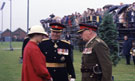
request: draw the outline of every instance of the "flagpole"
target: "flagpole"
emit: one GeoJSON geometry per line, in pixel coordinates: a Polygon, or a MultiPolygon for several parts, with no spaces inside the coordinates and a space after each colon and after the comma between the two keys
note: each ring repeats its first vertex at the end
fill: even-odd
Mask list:
{"type": "Polygon", "coordinates": [[[13,51],[12,42],[12,0],[10,0],[10,51],[13,51]]]}
{"type": "Polygon", "coordinates": [[[27,0],[27,32],[28,34],[29,26],[29,0],[27,0]]]}

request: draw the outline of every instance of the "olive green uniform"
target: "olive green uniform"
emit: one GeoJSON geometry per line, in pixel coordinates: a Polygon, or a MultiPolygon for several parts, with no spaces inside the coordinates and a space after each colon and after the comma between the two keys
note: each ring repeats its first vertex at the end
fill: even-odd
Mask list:
{"type": "Polygon", "coordinates": [[[112,63],[109,56],[110,52],[109,54],[109,49],[107,45],[106,45],[104,41],[103,41],[98,37],[97,36],[92,39],[93,40],[88,41],[83,51],[82,60],[81,70],[82,74],[82,81],[112,81],[112,63]],[[101,69],[102,74],[101,72],[101,74],[95,74],[93,68],[93,66],[94,68],[97,63],[101,69]]]}

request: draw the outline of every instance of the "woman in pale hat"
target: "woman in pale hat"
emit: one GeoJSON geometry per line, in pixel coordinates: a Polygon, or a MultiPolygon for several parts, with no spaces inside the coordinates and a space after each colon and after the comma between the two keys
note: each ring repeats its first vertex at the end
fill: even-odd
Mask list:
{"type": "Polygon", "coordinates": [[[46,63],[45,59],[46,61],[45,57],[40,50],[38,46],[38,42],[39,44],[42,40],[44,36],[48,37],[48,35],[44,30],[42,26],[32,26],[30,29],[29,33],[28,34],[28,35],[30,39],[30,40],[27,44],[24,49],[24,55],[23,59],[22,72],[22,77],[21,81],[51,81],[51,77],[46,67],[46,63]]]}

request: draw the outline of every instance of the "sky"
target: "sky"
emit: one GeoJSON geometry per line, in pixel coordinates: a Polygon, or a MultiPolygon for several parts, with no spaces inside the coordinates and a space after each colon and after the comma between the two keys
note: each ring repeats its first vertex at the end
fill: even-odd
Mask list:
{"type": "MultiPolygon", "coordinates": [[[[82,15],[83,11],[87,10],[87,8],[95,8],[93,9],[101,8],[105,5],[109,4],[118,5],[122,2],[122,3],[127,4],[132,4],[135,0],[29,0],[30,4],[28,5],[30,6],[29,11],[30,12],[29,15],[29,27],[33,26],[34,25],[40,25],[40,21],[41,19],[45,19],[49,17],[49,15],[53,13],[54,14],[57,16],[63,17],[65,15],[69,15],[75,12],[80,12],[82,15]]],[[[27,31],[27,0],[12,0],[12,22],[11,31],[15,31],[17,28],[21,28],[26,31],[27,31]]],[[[6,3],[3,10],[3,29],[1,24],[2,18],[2,11],[0,11],[0,31],[3,31],[7,29],[7,28],[10,29],[10,0],[0,0],[0,8],[3,2],[7,2],[6,3]]]]}

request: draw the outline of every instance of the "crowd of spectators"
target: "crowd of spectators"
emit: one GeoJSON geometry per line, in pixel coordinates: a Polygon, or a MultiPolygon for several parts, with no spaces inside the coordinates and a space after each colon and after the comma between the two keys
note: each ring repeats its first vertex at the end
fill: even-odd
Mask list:
{"type": "MultiPolygon", "coordinates": [[[[80,23],[90,23],[96,25],[98,25],[100,23],[103,16],[103,14],[105,11],[105,9],[102,10],[101,8],[96,9],[98,10],[87,8],[87,10],[85,10],[82,14],[78,12],[73,13],[70,15],[65,15],[60,21],[59,17],[57,17],[53,16],[54,18],[51,19],[52,22],[55,22],[57,19],[57,22],[59,22],[63,24],[68,25],[70,27],[72,27],[78,25],[80,23]]],[[[52,14],[50,15],[52,16],[52,14]]]]}
{"type": "Polygon", "coordinates": [[[118,16],[116,16],[114,22],[115,20],[117,24],[118,22],[118,27],[123,27],[127,28],[130,27],[128,28],[135,27],[135,2],[132,4],[121,4],[118,10],[116,10],[122,13],[118,14],[120,13],[115,14],[118,16]],[[125,8],[124,9],[124,7],[125,7],[125,8]],[[121,9],[121,10],[120,11],[120,9],[121,9]]]}
{"type": "MultiPolygon", "coordinates": [[[[73,13],[70,15],[66,15],[62,18],[59,17],[54,15],[55,14],[51,14],[49,18],[45,19],[45,21],[50,22],[59,22],[63,24],[68,26],[69,27],[77,26],[80,23],[90,23],[90,24],[99,26],[100,22],[101,23],[104,13],[110,9],[111,8],[117,5],[106,5],[102,8],[97,8],[96,10],[91,8],[87,8],[87,10],[85,10],[82,14],[78,12],[73,13]]],[[[128,8],[127,8],[124,10],[123,10],[121,14],[117,14],[117,13],[121,8],[124,5],[126,4],[119,3],[121,4],[116,6],[119,6],[118,9],[112,11],[109,13],[112,13],[114,20],[115,23],[120,23],[123,25],[121,26],[127,27],[131,27],[135,26],[135,2],[132,4],[128,4],[128,8]]]]}
{"type": "Polygon", "coordinates": [[[73,13],[70,15],[66,15],[62,18],[59,17],[54,15],[55,14],[51,14],[50,17],[45,19],[46,20],[41,20],[41,23],[55,22],[59,22],[63,24],[68,26],[69,27],[77,26],[79,23],[91,23],[93,25],[99,25],[99,22],[100,24],[104,13],[107,9],[105,8],[101,9],[103,8],[98,8],[97,10],[93,9],[87,8],[87,10],[85,10],[82,14],[78,12],[73,13]]]}
{"type": "Polygon", "coordinates": [[[132,4],[131,4],[127,10],[126,18],[128,18],[126,20],[128,24],[128,27],[135,27],[135,2],[132,4]]]}
{"type": "Polygon", "coordinates": [[[68,26],[71,27],[79,24],[80,23],[90,23],[94,24],[94,25],[99,23],[103,15],[104,10],[103,12],[101,8],[100,8],[95,11],[95,9],[86,8],[88,9],[86,10],[81,14],[78,12],[73,13],[70,15],[64,16],[61,21],[62,24],[70,25],[68,26]]]}
{"type": "MultiPolygon", "coordinates": [[[[67,26],[65,27],[70,27],[69,29],[73,29],[75,28],[78,27],[79,23],[85,23],[95,25],[96,25],[98,28],[102,20],[105,13],[105,12],[109,12],[107,13],[112,14],[114,23],[117,24],[118,29],[119,28],[123,27],[121,28],[135,28],[135,2],[132,4],[126,4],[120,3],[120,5],[106,5],[102,8],[92,9],[93,8],[88,8],[82,13],[76,12],[69,15],[65,15],[65,16],[61,18],[57,16],[56,16],[53,14],[50,15],[49,18],[44,19],[40,21],[44,26],[46,30],[47,30],[51,29],[49,27],[49,23],[52,22],[58,22],[63,24],[67,26]],[[75,27],[73,28],[71,27],[75,27]]],[[[81,40],[80,38],[79,46],[85,45],[83,44],[85,43],[81,41],[81,40]]],[[[71,31],[67,31],[68,29],[65,32],[69,32],[71,34],[74,34],[71,31]]],[[[73,42],[74,46],[75,46],[77,42],[73,42]]],[[[72,38],[74,38],[77,36],[73,35],[72,36],[72,38]]],[[[80,49],[81,52],[83,47],[79,47],[80,49]]],[[[122,35],[120,33],[120,37],[121,39],[121,35],[123,38],[123,33],[122,35]]],[[[135,36],[130,36],[133,37],[135,36]]],[[[78,37],[77,39],[79,39],[78,37]]]]}

